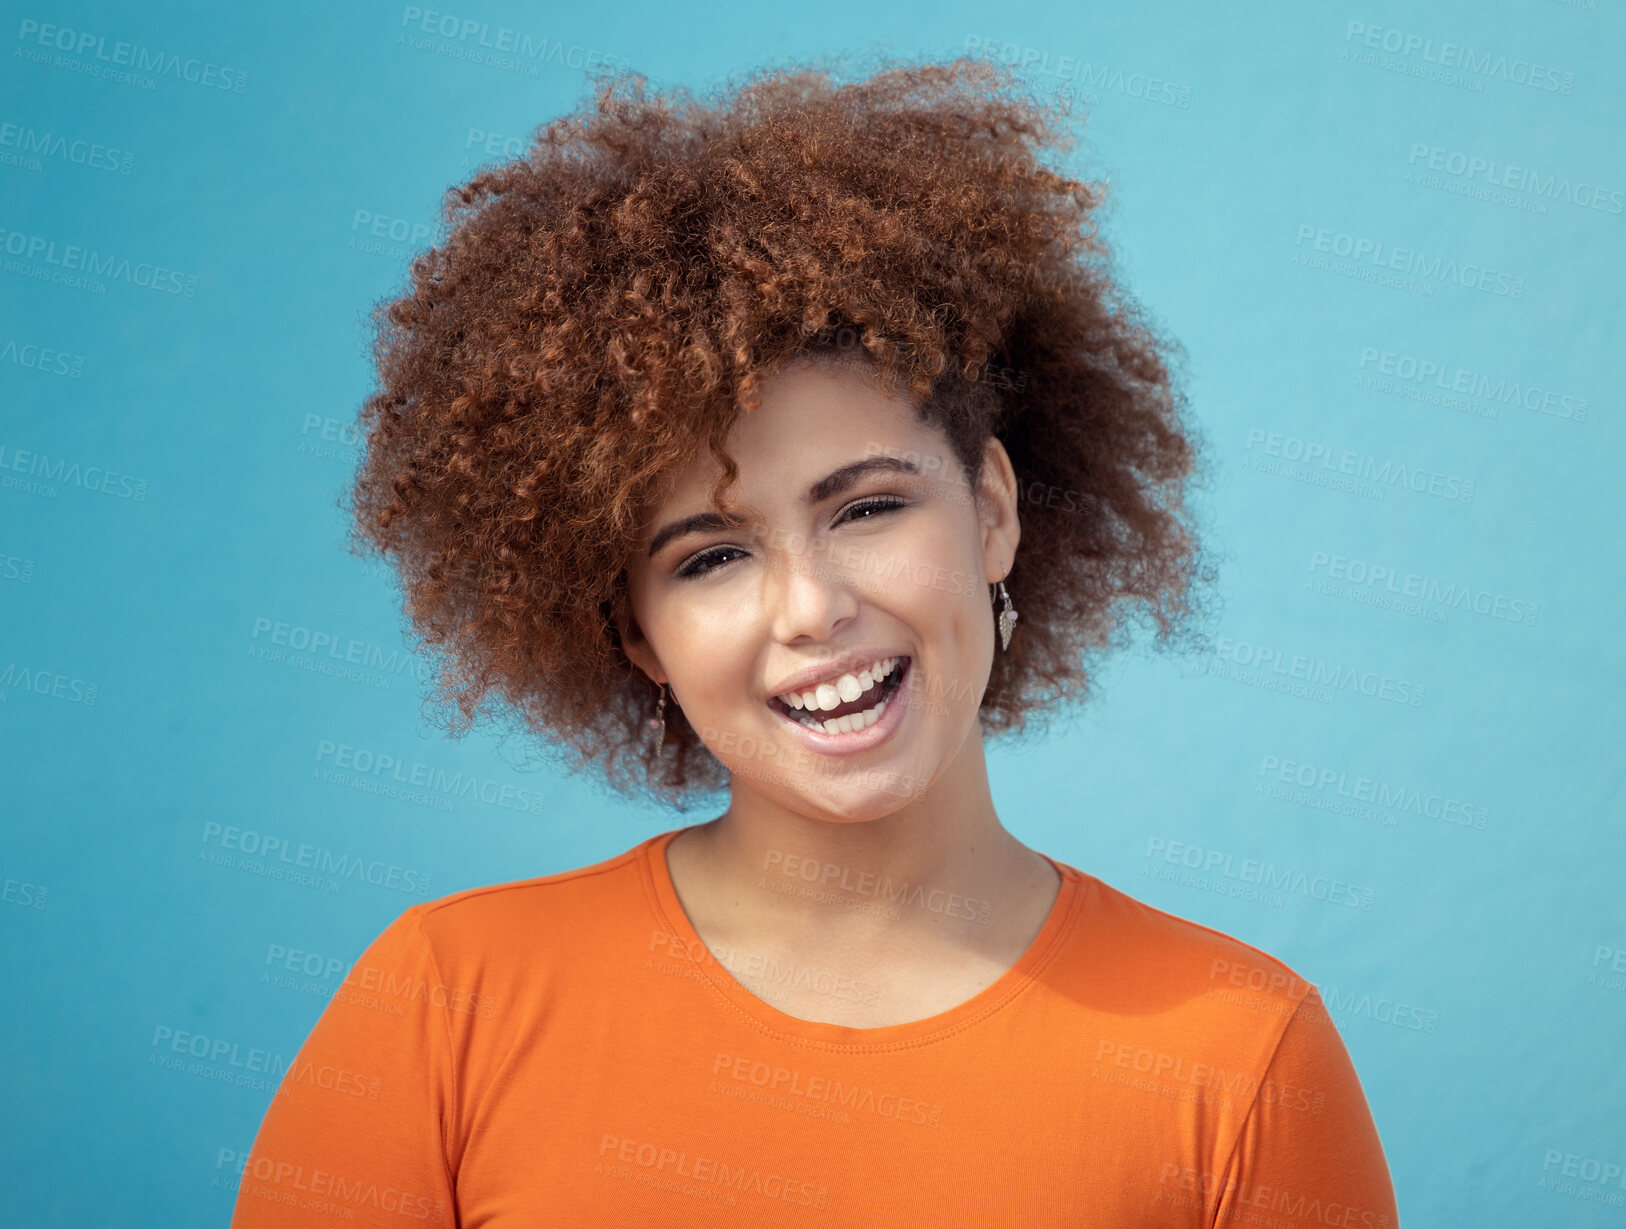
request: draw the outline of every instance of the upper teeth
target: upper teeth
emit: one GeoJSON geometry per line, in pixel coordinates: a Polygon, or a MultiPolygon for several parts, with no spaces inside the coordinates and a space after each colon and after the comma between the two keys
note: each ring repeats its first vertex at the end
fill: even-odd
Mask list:
{"type": "Polygon", "coordinates": [[[856,673],[844,673],[833,681],[821,683],[809,690],[779,694],[778,698],[793,709],[814,711],[831,710],[843,703],[855,700],[890,674],[900,659],[896,656],[881,659],[856,673]]]}

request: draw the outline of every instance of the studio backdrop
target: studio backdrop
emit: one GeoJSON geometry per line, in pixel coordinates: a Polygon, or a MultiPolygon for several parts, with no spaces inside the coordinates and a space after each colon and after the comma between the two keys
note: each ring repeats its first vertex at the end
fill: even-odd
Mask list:
{"type": "Polygon", "coordinates": [[[1198,3],[564,4],[124,5],[8,4],[0,139],[0,817],[0,933],[4,936],[6,1225],[224,1226],[247,1151],[281,1074],[359,952],[405,907],[462,889],[590,865],[665,829],[713,817],[637,807],[551,766],[537,746],[486,724],[459,741],[424,718],[431,668],[407,634],[388,567],[347,554],[344,494],[360,454],[355,413],[372,386],[367,315],[440,233],[442,192],[481,165],[522,155],[534,128],[582,102],[597,75],[627,69],[702,92],[744,71],[833,52],[1000,61],[1072,108],[1068,172],[1108,184],[1101,230],[1147,317],[1180,343],[1191,414],[1218,461],[1201,528],[1223,565],[1205,647],[1173,655],[1143,639],[1106,661],[1094,699],[1040,738],[992,750],[996,808],[1018,838],[1149,903],[1275,953],[1318,986],[1361,1074],[1408,1226],[1626,1226],[1626,656],[1620,631],[1626,235],[1626,13],[1617,0],[1212,6],[1198,3]]]}

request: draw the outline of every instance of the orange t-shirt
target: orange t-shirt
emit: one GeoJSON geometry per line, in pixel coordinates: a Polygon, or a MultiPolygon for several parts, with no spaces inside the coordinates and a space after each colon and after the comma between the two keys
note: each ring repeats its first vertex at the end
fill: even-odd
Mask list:
{"type": "MultiPolygon", "coordinates": [[[[468,890],[407,908],[361,955],[288,1068],[241,1169],[233,1229],[349,1224],[487,1229],[606,1225],[1015,1226],[1334,1226],[1373,1229],[1397,1224],[1395,1197],[1379,1137],[1349,1056],[1315,989],[1283,963],[1228,935],[1163,912],[1053,858],[1063,885],[1042,930],[1013,968],[969,1000],[930,1018],[865,1030],[798,1019],[771,1005],[775,982],[855,999],[876,989],[828,971],[705,948],[680,905],[664,857],[673,829],[599,864],[550,876],[468,890]]],[[[966,909],[965,899],[887,884],[864,898],[883,908],[966,909]]]]}

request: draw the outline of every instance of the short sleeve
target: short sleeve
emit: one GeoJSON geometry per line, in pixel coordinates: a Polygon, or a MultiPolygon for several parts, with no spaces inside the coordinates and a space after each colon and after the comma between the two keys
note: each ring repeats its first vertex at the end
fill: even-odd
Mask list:
{"type": "Polygon", "coordinates": [[[444,1143],[456,1098],[449,1027],[437,1002],[445,998],[417,905],[406,910],[369,945],[333,996],[281,1080],[242,1169],[231,1229],[297,1229],[304,1226],[398,1226],[406,1221],[435,1229],[456,1226],[452,1181],[444,1143]]]}
{"type": "Polygon", "coordinates": [[[1312,987],[1290,1017],[1255,1097],[1220,1183],[1215,1229],[1258,1223],[1312,1226],[1338,1225],[1351,1229],[1397,1229],[1396,1199],[1388,1166],[1370,1109],[1346,1048],[1317,991],[1312,987]]]}

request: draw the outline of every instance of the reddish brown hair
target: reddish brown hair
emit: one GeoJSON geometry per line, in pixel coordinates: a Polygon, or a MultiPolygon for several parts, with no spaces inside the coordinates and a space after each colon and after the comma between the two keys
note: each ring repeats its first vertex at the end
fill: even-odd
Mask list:
{"type": "Polygon", "coordinates": [[[1020,90],[1007,68],[972,60],[891,66],[843,85],[814,70],[759,71],[709,105],[678,88],[663,96],[634,73],[601,81],[594,101],[539,128],[525,157],[482,171],[446,196],[444,241],[413,260],[409,290],[374,309],[379,387],[362,408],[366,451],[352,491],[357,542],[395,557],[408,614],[423,643],[441,651],[437,696],[461,734],[495,695],[533,732],[627,793],[642,785],[669,801],[724,786],[728,775],[672,704],[660,764],[645,726],[659,693],[620,648],[628,556],[658,486],[708,447],[724,468],[714,504],[738,472],[722,445],[738,413],[756,408],[761,381],[794,355],[859,356],[889,392],[905,387],[922,415],[946,434],[974,491],[987,436],[1003,441],[1018,477],[1022,540],[1006,584],[1021,619],[1008,652],[996,652],[980,718],[988,732],[1022,731],[1029,716],[1089,694],[1093,656],[1121,643],[1133,616],[1149,612],[1166,644],[1196,615],[1194,581],[1210,579],[1185,501],[1200,456],[1167,355],[1175,354],[1116,284],[1092,217],[1104,190],[1041,165],[1038,149],[1071,142],[1055,110],[1020,90]]]}

